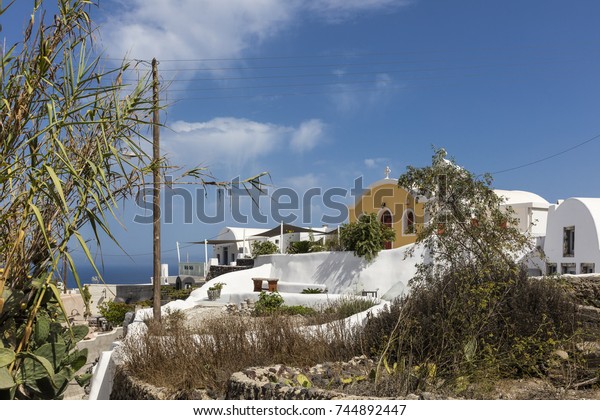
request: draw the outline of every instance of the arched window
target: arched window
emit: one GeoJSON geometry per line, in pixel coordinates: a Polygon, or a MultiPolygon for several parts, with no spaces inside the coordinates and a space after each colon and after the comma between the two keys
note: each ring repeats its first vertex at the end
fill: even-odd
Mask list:
{"type": "Polygon", "coordinates": [[[414,211],[412,209],[408,209],[404,212],[403,219],[403,235],[412,235],[416,234],[415,217],[414,211]]]}
{"type": "MultiPolygon", "coordinates": [[[[381,223],[391,228],[392,228],[393,223],[393,219],[392,215],[390,211],[386,209],[381,213],[380,218],[381,223]]],[[[391,249],[392,247],[392,242],[387,241],[389,242],[385,242],[384,247],[384,249],[391,249]]]]}

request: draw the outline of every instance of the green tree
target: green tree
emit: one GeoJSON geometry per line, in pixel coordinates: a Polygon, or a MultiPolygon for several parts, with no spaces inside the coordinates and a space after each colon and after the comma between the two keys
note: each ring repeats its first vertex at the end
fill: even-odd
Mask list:
{"type": "Polygon", "coordinates": [[[347,251],[353,251],[356,256],[362,257],[369,261],[373,260],[384,247],[386,242],[394,241],[395,237],[395,233],[393,229],[380,222],[375,214],[364,214],[359,217],[358,221],[347,224],[340,227],[340,239],[342,248],[347,251]]]}
{"type": "Polygon", "coordinates": [[[278,246],[273,243],[269,241],[253,241],[251,249],[252,257],[255,258],[261,255],[265,255],[274,254],[278,252],[278,246]]]}
{"type": "Polygon", "coordinates": [[[478,176],[457,165],[454,161],[447,159],[445,150],[441,149],[435,152],[430,166],[422,168],[408,167],[406,172],[399,177],[398,185],[407,190],[424,202],[424,211],[428,221],[417,234],[416,243],[424,245],[428,253],[428,259],[419,266],[419,272],[413,282],[426,281],[433,275],[460,270],[470,270],[484,277],[486,272],[492,272],[496,269],[513,271],[521,269],[516,261],[517,257],[522,256],[531,250],[531,242],[527,235],[519,231],[517,222],[512,211],[501,206],[505,199],[497,195],[491,187],[493,178],[488,174],[478,176]]]}
{"type": "Polygon", "coordinates": [[[422,168],[408,167],[406,173],[400,176],[398,183],[424,202],[426,223],[418,233],[415,247],[424,246],[426,253],[411,283],[411,292],[400,301],[397,321],[392,330],[381,333],[391,338],[383,347],[381,362],[390,366],[392,361],[405,369],[407,359],[413,364],[410,368],[424,375],[411,384],[434,384],[440,376],[451,385],[462,388],[474,378],[505,376],[542,375],[553,350],[567,347],[576,330],[575,305],[558,283],[529,279],[518,260],[532,250],[531,239],[519,231],[512,211],[503,207],[503,200],[491,188],[492,176],[478,177],[446,158],[444,150],[437,150],[430,166],[422,168]]]}

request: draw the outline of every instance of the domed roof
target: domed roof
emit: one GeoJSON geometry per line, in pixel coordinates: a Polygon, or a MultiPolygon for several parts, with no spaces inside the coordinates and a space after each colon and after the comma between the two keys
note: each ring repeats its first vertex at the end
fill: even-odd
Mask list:
{"type": "Polygon", "coordinates": [[[547,207],[549,206],[549,202],[539,195],[534,193],[525,191],[517,190],[501,190],[497,189],[494,190],[497,195],[505,199],[504,204],[509,205],[521,204],[528,203],[534,203],[539,206],[547,207]]]}

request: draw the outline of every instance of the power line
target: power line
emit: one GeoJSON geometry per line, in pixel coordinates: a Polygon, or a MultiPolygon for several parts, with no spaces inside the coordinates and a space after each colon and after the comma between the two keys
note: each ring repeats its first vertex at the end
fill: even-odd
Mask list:
{"type": "Polygon", "coordinates": [[[493,175],[507,172],[519,169],[533,165],[553,158],[569,152],[595,140],[600,138],[600,133],[582,142],[561,151],[537,160],[524,164],[510,168],[490,173],[493,175]]]}
{"type": "MultiPolygon", "coordinates": [[[[161,59],[160,61],[164,63],[171,62],[209,62],[222,61],[226,62],[237,61],[285,60],[312,59],[337,58],[348,58],[367,57],[430,54],[449,53],[454,55],[458,53],[484,52],[515,51],[545,50],[560,51],[557,47],[564,47],[568,51],[572,50],[572,45],[558,46],[554,43],[550,44],[524,45],[495,47],[477,48],[447,49],[414,50],[402,51],[384,51],[362,52],[356,51],[352,52],[312,54],[290,55],[252,56],[230,57],[213,57],[201,58],[197,57],[170,59],[161,59]]],[[[597,48],[599,43],[591,41],[586,45],[581,43],[576,44],[578,48],[597,48]]],[[[105,57],[104,60],[113,61],[124,61],[120,58],[115,58],[105,57]]],[[[148,61],[148,60],[132,58],[131,61],[148,61]]]]}
{"type": "Polygon", "coordinates": [[[206,81],[221,81],[244,80],[277,79],[302,78],[323,77],[333,77],[348,76],[367,75],[386,74],[409,73],[434,72],[464,70],[470,70],[494,68],[502,68],[519,67],[533,65],[543,65],[555,63],[561,63],[585,60],[591,60],[591,57],[575,60],[548,60],[498,65],[487,65],[444,67],[437,67],[410,69],[381,69],[376,71],[362,72],[348,72],[340,74],[328,73],[318,73],[282,74],[251,76],[219,77],[190,78],[186,79],[174,79],[169,81],[172,83],[206,81]]]}

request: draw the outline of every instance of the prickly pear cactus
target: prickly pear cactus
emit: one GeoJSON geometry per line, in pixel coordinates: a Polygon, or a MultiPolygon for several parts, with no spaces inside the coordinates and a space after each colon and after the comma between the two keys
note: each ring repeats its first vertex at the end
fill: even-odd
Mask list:
{"type": "Polygon", "coordinates": [[[0,399],[62,399],[70,381],[74,379],[82,386],[89,380],[89,375],[76,376],[76,372],[87,363],[87,349],[78,350],[76,344],[88,334],[89,328],[84,325],[70,326],[64,321],[59,303],[51,293],[48,298],[40,301],[44,304],[37,308],[33,325],[27,325],[28,315],[33,309],[28,295],[5,288],[3,295],[5,304],[0,313],[0,399]],[[28,344],[21,347],[22,341],[28,344]]]}

